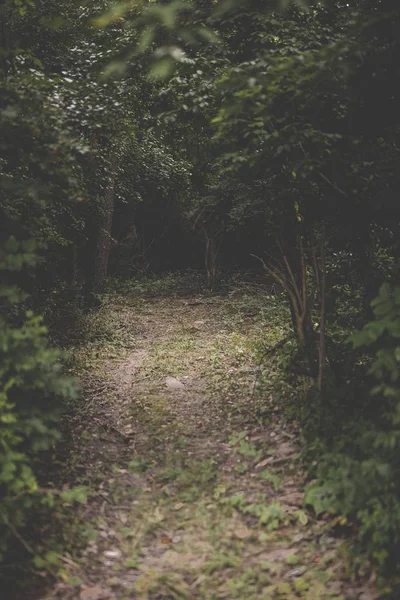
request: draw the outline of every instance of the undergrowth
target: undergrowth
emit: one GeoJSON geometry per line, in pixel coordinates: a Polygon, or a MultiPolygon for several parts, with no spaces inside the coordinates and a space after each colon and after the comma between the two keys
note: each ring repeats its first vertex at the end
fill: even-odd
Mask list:
{"type": "Polygon", "coordinates": [[[400,360],[399,342],[400,336],[400,290],[385,285],[373,303],[374,319],[351,337],[350,342],[359,354],[353,354],[353,377],[339,390],[333,386],[321,397],[315,396],[314,413],[309,412],[305,418],[307,459],[311,462],[309,470],[315,481],[307,490],[305,502],[314,509],[317,515],[326,514],[336,515],[342,528],[352,535],[353,541],[351,552],[355,568],[364,567],[367,560],[378,570],[382,596],[392,593],[395,599],[400,588],[399,554],[400,548],[400,473],[399,448],[400,398],[399,394],[400,360]],[[359,382],[360,365],[363,365],[364,381],[359,382]]]}
{"type": "MultiPolygon", "coordinates": [[[[188,424],[176,418],[175,408],[166,400],[163,381],[170,375],[189,381],[194,371],[207,384],[201,391],[209,408],[218,405],[214,423],[227,438],[235,464],[232,472],[237,480],[248,478],[257,464],[265,459],[266,447],[251,441],[247,433],[252,427],[265,428],[284,418],[301,431],[303,440],[303,462],[313,480],[306,493],[305,504],[339,533],[353,541],[350,549],[354,570],[360,574],[379,566],[378,582],[384,598],[397,593],[396,573],[400,534],[398,451],[398,315],[399,295],[387,289],[375,303],[376,319],[352,339],[358,349],[353,372],[371,367],[362,392],[348,380],[340,388],[332,384],[323,397],[315,393],[309,379],[296,371],[297,347],[290,327],[289,312],[284,298],[259,285],[232,286],[221,294],[200,293],[187,301],[199,306],[202,317],[199,321],[191,322],[191,310],[184,297],[189,289],[180,277],[169,276],[163,281],[142,282],[142,290],[138,293],[136,282],[119,287],[114,282],[103,297],[101,307],[80,315],[80,335],[75,337],[69,367],[82,376],[96,377],[107,391],[109,374],[102,372],[102,364],[118,365],[131,353],[140,350],[146,324],[156,322],[168,308],[168,293],[177,298],[187,312],[186,320],[173,324],[171,337],[155,327],[151,356],[146,358],[137,379],[138,385],[145,385],[147,391],[131,403],[126,415],[129,423],[136,422],[147,435],[137,442],[140,453],[121,468],[146,477],[153,472],[154,482],[169,494],[178,494],[180,503],[217,503],[219,510],[237,513],[250,525],[260,527],[269,535],[298,523],[305,525],[311,516],[301,509],[288,516],[277,501],[268,502],[260,495],[242,493],[238,483],[233,486],[218,482],[219,459],[203,457],[182,461],[182,455],[189,451],[193,431],[188,424]],[[157,290],[162,292],[156,305],[145,299],[157,290]],[[207,320],[208,305],[212,309],[215,321],[214,330],[207,320]],[[373,378],[377,381],[371,397],[365,392],[373,378]],[[382,407],[379,418],[372,422],[378,406],[382,407]]],[[[96,479],[104,477],[99,471],[81,479],[89,488],[67,489],[52,495],[59,522],[45,543],[38,543],[34,561],[36,570],[61,575],[65,567],[63,548],[86,543],[92,532],[73,510],[73,502],[85,503],[96,479]]],[[[234,573],[225,584],[234,593],[248,589],[255,599],[262,584],[255,573],[235,579],[234,573]]],[[[225,568],[236,569],[237,554],[232,555],[224,549],[203,567],[207,578],[225,568]]],[[[270,488],[272,497],[283,492],[285,484],[277,471],[264,468],[257,473],[258,480],[270,488]]],[[[90,443],[85,436],[101,438],[104,425],[94,428],[89,426],[82,429],[82,444],[90,443]]],[[[168,580],[153,581],[156,590],[169,590],[185,585],[180,578],[174,583],[168,580]]],[[[155,520],[150,519],[145,536],[151,536],[157,528],[158,511],[166,510],[163,504],[155,510],[155,520]]],[[[115,499],[125,490],[114,488],[115,499]]],[[[293,592],[301,597],[307,590],[298,589],[293,592]]],[[[140,557],[135,551],[132,561],[136,564],[140,557]]]]}

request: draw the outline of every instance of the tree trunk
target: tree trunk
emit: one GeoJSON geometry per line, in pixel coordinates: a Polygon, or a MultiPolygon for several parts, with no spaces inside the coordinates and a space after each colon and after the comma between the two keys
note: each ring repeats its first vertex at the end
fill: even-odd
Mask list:
{"type": "Polygon", "coordinates": [[[94,263],[93,288],[93,293],[98,293],[103,290],[108,273],[108,266],[111,243],[112,222],[114,209],[114,196],[115,180],[114,175],[110,175],[110,179],[106,190],[104,198],[98,217],[98,225],[96,251],[94,263]]]}
{"type": "Polygon", "coordinates": [[[113,171],[114,162],[110,160],[110,171],[107,175],[107,180],[103,197],[98,199],[98,205],[93,215],[89,215],[87,223],[88,250],[87,255],[86,284],[87,294],[95,294],[103,291],[108,273],[108,266],[111,243],[111,236],[115,197],[115,175],[113,171]]]}
{"type": "Polygon", "coordinates": [[[206,246],[206,255],[205,260],[207,275],[207,281],[209,289],[212,290],[214,289],[216,281],[216,266],[217,254],[218,252],[216,238],[212,237],[207,239],[206,246]]]}
{"type": "Polygon", "coordinates": [[[322,235],[321,246],[321,257],[320,274],[317,275],[317,282],[319,279],[320,305],[320,322],[319,345],[318,387],[320,393],[322,393],[325,380],[326,358],[327,360],[326,349],[326,271],[325,248],[325,230],[322,235]]]}

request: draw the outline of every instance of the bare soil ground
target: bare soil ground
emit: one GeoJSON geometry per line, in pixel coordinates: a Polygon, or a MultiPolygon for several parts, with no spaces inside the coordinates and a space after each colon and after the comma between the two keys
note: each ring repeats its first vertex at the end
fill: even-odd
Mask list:
{"type": "Polygon", "coordinates": [[[268,326],[269,314],[260,300],[236,296],[223,298],[211,297],[137,299],[112,297],[94,317],[88,342],[74,351],[84,385],[83,398],[70,416],[68,426],[73,438],[66,476],[90,487],[89,503],[79,509],[79,543],[64,552],[57,583],[43,598],[73,600],[183,599],[308,600],[343,599],[373,600],[377,597],[372,584],[356,582],[350,575],[341,540],[334,536],[329,521],[318,520],[303,507],[305,480],[299,457],[298,435],[295,424],[284,421],[279,398],[297,391],[276,383],[280,375],[273,367],[261,377],[257,359],[261,343],[276,343],[286,331],[278,324],[268,326]]]}

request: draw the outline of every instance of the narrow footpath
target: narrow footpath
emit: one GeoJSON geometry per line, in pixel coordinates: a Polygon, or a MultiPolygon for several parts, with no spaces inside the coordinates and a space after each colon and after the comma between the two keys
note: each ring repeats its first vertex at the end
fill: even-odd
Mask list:
{"type": "Polygon", "coordinates": [[[280,382],[278,366],[271,365],[268,372],[258,366],[262,344],[273,345],[286,334],[283,326],[270,318],[278,305],[275,299],[266,308],[265,299],[237,294],[230,297],[152,298],[110,297],[93,319],[87,344],[75,349],[75,359],[84,384],[83,397],[67,424],[72,436],[66,469],[72,482],[89,486],[89,501],[78,510],[70,544],[63,556],[63,569],[57,582],[44,598],[71,600],[173,600],[177,599],[210,600],[326,600],[376,600],[372,584],[361,584],[351,578],[341,541],[334,536],[330,523],[309,513],[302,503],[305,486],[295,422],[286,422],[281,407],[285,393],[294,394],[288,383],[280,382]]]}

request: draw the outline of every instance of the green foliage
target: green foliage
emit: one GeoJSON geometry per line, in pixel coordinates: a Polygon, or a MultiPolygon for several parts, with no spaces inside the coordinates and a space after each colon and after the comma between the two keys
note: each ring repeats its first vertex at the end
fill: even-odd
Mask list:
{"type": "MultiPolygon", "coordinates": [[[[60,306],[67,306],[67,329],[82,295],[94,303],[107,275],[109,247],[113,275],[136,278],[123,288],[133,295],[206,294],[197,270],[189,277],[154,278],[149,272],[214,266],[254,268],[251,256],[263,256],[272,284],[288,289],[281,277],[283,271],[304,309],[297,322],[308,323],[302,341],[293,312],[291,322],[283,295],[258,319],[267,341],[254,351],[261,364],[254,389],[270,414],[273,402],[295,397],[318,382],[297,409],[310,451],[318,446],[324,454],[317,464],[318,480],[306,497],[318,513],[334,511],[356,524],[359,542],[382,565],[399,546],[400,531],[398,446],[400,437],[399,350],[400,292],[386,285],[372,305],[376,318],[352,337],[352,348],[344,343],[350,329],[363,323],[382,280],[395,280],[399,230],[399,120],[397,116],[400,8],[389,0],[305,2],[298,0],[203,2],[170,1],[145,3],[8,0],[0,8],[0,270],[5,282],[0,285],[0,475],[2,539],[20,530],[26,510],[41,496],[36,460],[39,453],[52,447],[58,436],[56,424],[63,398],[74,397],[74,384],[62,375],[60,352],[47,346],[47,328],[60,306]],[[318,351],[324,377],[320,382],[311,369],[318,351]],[[365,378],[365,389],[373,377],[376,383],[367,399],[359,381],[365,378]],[[304,369],[307,341],[312,345],[310,369],[304,369]]],[[[238,497],[230,502],[272,530],[285,519],[279,506],[248,505],[238,497]]],[[[242,434],[231,442],[250,465],[262,455],[242,434]]],[[[235,313],[235,322],[244,324],[253,304],[248,297],[235,313]]],[[[107,323],[94,343],[113,342],[113,323],[107,323]]],[[[62,492],[61,502],[85,501],[84,493],[62,492]]],[[[260,475],[277,490],[280,480],[266,471],[260,475]]],[[[37,567],[56,564],[58,555],[50,552],[37,567]]],[[[212,480],[212,465],[204,467],[204,480],[212,480]]],[[[237,340],[241,355],[250,351],[237,340]]],[[[194,481],[182,482],[182,487],[195,488],[194,481]]],[[[211,358],[217,366],[220,347],[211,358]]]]}
{"type": "Polygon", "coordinates": [[[360,418],[345,436],[336,439],[333,450],[323,455],[319,462],[317,470],[317,482],[308,489],[305,500],[319,514],[326,512],[338,513],[356,524],[357,537],[361,548],[380,565],[393,566],[400,547],[400,465],[399,456],[400,434],[400,394],[399,379],[400,357],[400,287],[393,288],[385,283],[373,303],[375,319],[350,338],[354,347],[362,349],[369,349],[374,355],[368,371],[376,383],[367,402],[375,405],[367,411],[373,416],[373,421],[367,419],[367,414],[360,418]]]}
{"type": "Polygon", "coordinates": [[[279,475],[278,475],[267,470],[265,470],[260,473],[260,478],[266,481],[271,484],[274,490],[278,490],[282,489],[282,486],[279,475]]]}
{"type": "Polygon", "coordinates": [[[238,494],[230,497],[220,499],[220,503],[229,505],[245,515],[250,515],[256,518],[259,525],[264,527],[268,531],[273,531],[288,523],[289,519],[285,512],[278,502],[273,502],[270,504],[249,502],[243,494],[238,494]]]}
{"type": "MultiPolygon", "coordinates": [[[[61,353],[49,347],[47,341],[47,330],[41,318],[28,311],[24,314],[18,307],[26,296],[16,285],[2,285],[0,289],[1,302],[0,309],[0,485],[1,492],[0,511],[0,561],[4,556],[9,537],[26,524],[26,516],[41,499],[41,492],[37,477],[37,459],[41,452],[51,449],[59,438],[58,423],[63,399],[74,397],[77,389],[76,382],[62,374],[61,353]]],[[[3,276],[18,273],[36,262],[35,243],[31,241],[19,242],[11,236],[3,244],[0,250],[0,272],[3,276]]]]}

